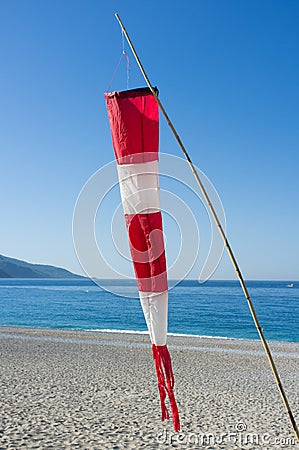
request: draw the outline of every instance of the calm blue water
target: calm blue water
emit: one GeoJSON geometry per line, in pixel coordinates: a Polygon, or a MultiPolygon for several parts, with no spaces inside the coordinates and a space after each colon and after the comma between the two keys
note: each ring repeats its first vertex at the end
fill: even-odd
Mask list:
{"type": "MultiPolygon", "coordinates": [[[[89,280],[18,280],[0,279],[0,325],[79,329],[99,329],[145,331],[146,327],[138,299],[117,296],[103,290],[89,280]]],[[[245,298],[237,281],[210,281],[200,286],[196,281],[185,281],[169,292],[169,333],[259,339],[256,331],[245,298]]],[[[287,287],[287,282],[252,281],[247,283],[251,297],[266,338],[270,340],[275,340],[299,342],[299,282],[292,288],[287,287]]],[[[129,292],[133,289],[131,283],[126,284],[122,281],[106,281],[107,286],[121,284],[122,289],[129,292]]]]}

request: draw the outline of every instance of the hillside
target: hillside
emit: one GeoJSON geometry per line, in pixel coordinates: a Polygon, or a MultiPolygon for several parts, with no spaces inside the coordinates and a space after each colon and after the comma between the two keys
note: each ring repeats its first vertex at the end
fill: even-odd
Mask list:
{"type": "Polygon", "coordinates": [[[58,278],[62,279],[69,278],[84,278],[65,269],[49,265],[36,264],[32,264],[24,261],[0,255],[0,278],[58,278]]]}

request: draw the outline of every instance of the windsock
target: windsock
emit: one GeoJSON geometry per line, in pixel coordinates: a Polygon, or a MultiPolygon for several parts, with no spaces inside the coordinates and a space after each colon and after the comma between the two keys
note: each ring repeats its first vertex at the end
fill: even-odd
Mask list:
{"type": "Polygon", "coordinates": [[[135,272],[141,304],[152,344],[152,352],[156,369],[162,414],[162,420],[169,419],[169,414],[165,402],[167,393],[172,413],[172,421],[176,432],[180,430],[179,414],[174,394],[174,380],[170,355],[167,348],[168,290],[166,263],[160,206],[158,166],[159,132],[159,114],[158,105],[155,97],[147,87],[119,92],[106,93],[105,97],[117,166],[120,190],[128,235],[130,250],[135,272]]]}

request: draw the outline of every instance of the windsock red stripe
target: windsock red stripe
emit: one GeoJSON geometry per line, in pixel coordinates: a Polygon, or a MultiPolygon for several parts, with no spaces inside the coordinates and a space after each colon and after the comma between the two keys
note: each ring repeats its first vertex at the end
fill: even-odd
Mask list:
{"type": "Polygon", "coordinates": [[[151,93],[149,89],[140,89],[131,91],[107,93],[105,95],[112,136],[113,145],[116,158],[118,164],[130,164],[153,161],[158,159],[159,133],[159,114],[157,101],[151,93]]]}
{"type": "Polygon", "coordinates": [[[155,213],[130,215],[125,215],[127,228],[128,232],[130,249],[138,286],[139,291],[150,292],[163,292],[168,289],[166,269],[166,261],[164,247],[164,243],[162,231],[162,217],[160,212],[155,213]]]}

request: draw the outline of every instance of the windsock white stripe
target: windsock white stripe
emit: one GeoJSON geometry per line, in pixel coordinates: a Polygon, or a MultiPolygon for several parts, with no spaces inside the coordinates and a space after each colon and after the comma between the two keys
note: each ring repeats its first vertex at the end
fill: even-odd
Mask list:
{"type": "Polygon", "coordinates": [[[151,341],[154,344],[158,346],[166,345],[167,335],[167,328],[168,306],[168,290],[162,293],[144,292],[140,291],[139,294],[141,304],[149,332],[151,341]]]}
{"type": "Polygon", "coordinates": [[[158,171],[158,161],[153,161],[142,163],[117,165],[119,182],[124,214],[131,214],[152,213],[160,211],[159,186],[158,171]]]}

